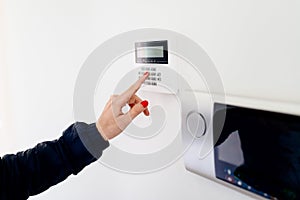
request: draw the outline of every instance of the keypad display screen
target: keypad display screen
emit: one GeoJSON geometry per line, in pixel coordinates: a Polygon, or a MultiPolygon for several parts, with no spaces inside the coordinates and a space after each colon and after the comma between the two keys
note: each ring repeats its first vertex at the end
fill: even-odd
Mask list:
{"type": "Polygon", "coordinates": [[[148,47],[139,47],[136,49],[137,53],[137,57],[142,58],[162,58],[163,56],[163,46],[150,46],[148,47]]]}
{"type": "Polygon", "coordinates": [[[246,108],[215,103],[214,108],[213,126],[214,142],[215,173],[217,178],[249,191],[257,194],[269,199],[283,199],[296,200],[300,199],[300,117],[292,115],[246,108]],[[226,111],[226,116],[224,121],[224,114],[226,111]]]}
{"type": "Polygon", "coordinates": [[[168,64],[168,42],[167,40],[164,40],[160,41],[154,41],[140,42],[136,42],[135,45],[135,57],[136,63],[140,63],[163,64],[168,64]]]}

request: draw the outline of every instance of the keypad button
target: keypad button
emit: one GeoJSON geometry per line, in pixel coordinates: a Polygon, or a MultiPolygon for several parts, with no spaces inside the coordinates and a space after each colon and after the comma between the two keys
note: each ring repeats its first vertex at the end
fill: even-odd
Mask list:
{"type": "Polygon", "coordinates": [[[149,85],[156,86],[158,85],[157,81],[161,81],[161,76],[162,76],[161,72],[157,72],[157,71],[156,67],[147,66],[143,66],[139,72],[138,70],[138,77],[141,78],[144,74],[145,72],[149,72],[149,75],[144,83],[144,85],[149,85]]]}

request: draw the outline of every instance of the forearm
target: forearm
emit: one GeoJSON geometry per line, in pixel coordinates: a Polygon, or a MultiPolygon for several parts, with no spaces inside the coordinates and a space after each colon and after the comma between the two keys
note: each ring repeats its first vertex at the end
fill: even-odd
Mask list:
{"type": "Polygon", "coordinates": [[[62,181],[72,174],[76,174],[86,166],[95,161],[101,156],[103,150],[108,146],[108,142],[103,140],[96,128],[94,124],[90,125],[82,123],[76,123],[68,128],[58,140],[40,143],[35,147],[26,151],[17,153],[16,155],[6,155],[1,159],[0,168],[0,193],[1,199],[27,199],[29,196],[37,194],[62,181]],[[92,155],[88,150],[92,151],[92,155]]]}

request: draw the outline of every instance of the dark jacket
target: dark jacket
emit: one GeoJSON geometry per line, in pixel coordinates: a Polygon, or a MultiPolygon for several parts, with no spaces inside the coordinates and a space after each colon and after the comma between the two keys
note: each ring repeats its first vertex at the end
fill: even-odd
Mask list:
{"type": "Polygon", "coordinates": [[[102,155],[102,151],[110,144],[103,139],[97,130],[95,124],[88,125],[84,123],[79,122],[72,125],[64,131],[62,136],[57,140],[45,142],[39,144],[33,148],[16,154],[5,155],[0,160],[0,200],[11,199],[21,200],[26,199],[30,196],[38,194],[46,190],[50,187],[66,179],[69,175],[73,174],[75,175],[79,172],[86,166],[95,161],[102,155]]]}

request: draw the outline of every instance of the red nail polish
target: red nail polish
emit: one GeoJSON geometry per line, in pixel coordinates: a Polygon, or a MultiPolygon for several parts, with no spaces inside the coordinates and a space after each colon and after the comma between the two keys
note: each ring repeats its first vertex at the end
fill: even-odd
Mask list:
{"type": "Polygon", "coordinates": [[[144,76],[149,74],[149,72],[146,72],[145,71],[144,76]]]}
{"type": "Polygon", "coordinates": [[[141,102],[141,104],[145,109],[148,105],[148,102],[149,101],[145,100],[141,102]]]}

